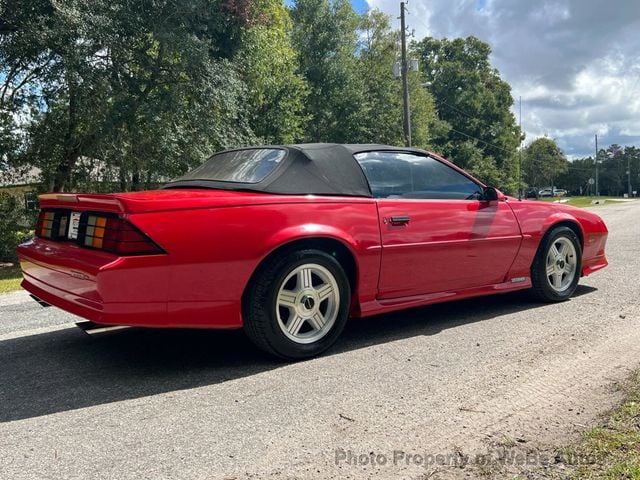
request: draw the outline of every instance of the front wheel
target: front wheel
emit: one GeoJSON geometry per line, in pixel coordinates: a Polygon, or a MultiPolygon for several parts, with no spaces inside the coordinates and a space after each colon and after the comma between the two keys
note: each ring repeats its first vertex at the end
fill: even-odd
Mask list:
{"type": "Polygon", "coordinates": [[[336,259],[323,251],[309,249],[284,253],[276,257],[257,273],[247,292],[243,308],[246,333],[257,346],[267,352],[286,359],[294,360],[307,358],[320,354],[335,342],[345,326],[350,303],[350,286],[344,270],[336,259]]]}
{"type": "Polygon", "coordinates": [[[581,261],[582,255],[580,242],[573,230],[567,227],[561,226],[553,229],[544,237],[535,258],[531,271],[534,294],[541,300],[549,302],[557,302],[566,300],[572,296],[577,287],[581,271],[581,261]]]}

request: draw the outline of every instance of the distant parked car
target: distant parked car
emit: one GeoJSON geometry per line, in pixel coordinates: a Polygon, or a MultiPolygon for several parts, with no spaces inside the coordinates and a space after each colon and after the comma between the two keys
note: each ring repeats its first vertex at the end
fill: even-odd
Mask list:
{"type": "Polygon", "coordinates": [[[539,190],[538,195],[540,197],[552,197],[553,195],[553,190],[550,188],[547,188],[539,190]]]}
{"type": "Polygon", "coordinates": [[[553,194],[554,192],[554,196],[566,196],[568,193],[566,189],[554,189],[553,194]]]}
{"type": "Polygon", "coordinates": [[[527,188],[524,193],[524,197],[527,199],[532,198],[538,198],[539,194],[538,193],[538,188],[536,187],[529,187],[531,188],[527,188]]]}

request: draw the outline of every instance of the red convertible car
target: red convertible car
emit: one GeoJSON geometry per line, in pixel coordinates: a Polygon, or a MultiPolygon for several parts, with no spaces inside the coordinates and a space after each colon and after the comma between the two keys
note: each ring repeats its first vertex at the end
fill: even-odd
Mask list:
{"type": "Polygon", "coordinates": [[[22,286],[42,303],[54,305],[100,325],[243,329],[260,348],[286,359],[300,359],[319,354],[335,342],[349,316],[362,317],[426,304],[530,288],[541,300],[556,302],[570,298],[580,278],[606,266],[607,227],[597,215],[586,210],[538,201],[519,201],[485,185],[437,155],[416,149],[371,145],[307,144],[303,145],[250,147],[218,153],[187,175],[155,191],[110,194],[54,193],[40,196],[41,210],[35,238],[17,247],[24,276],[22,286]]]}

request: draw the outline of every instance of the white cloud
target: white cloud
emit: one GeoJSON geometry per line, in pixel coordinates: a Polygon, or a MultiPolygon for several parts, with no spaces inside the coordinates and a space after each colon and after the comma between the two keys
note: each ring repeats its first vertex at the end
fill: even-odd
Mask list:
{"type": "MultiPolygon", "coordinates": [[[[594,134],[598,133],[602,146],[613,143],[640,145],[640,22],[640,0],[614,0],[604,3],[597,0],[544,0],[535,2],[507,0],[409,0],[408,27],[415,30],[418,39],[428,35],[438,38],[474,35],[491,45],[493,64],[511,85],[514,99],[523,98],[523,125],[529,140],[545,134],[556,139],[565,152],[572,157],[589,155],[593,152],[594,134]]],[[[370,7],[382,10],[395,19],[400,11],[397,0],[367,0],[370,7]]]]}

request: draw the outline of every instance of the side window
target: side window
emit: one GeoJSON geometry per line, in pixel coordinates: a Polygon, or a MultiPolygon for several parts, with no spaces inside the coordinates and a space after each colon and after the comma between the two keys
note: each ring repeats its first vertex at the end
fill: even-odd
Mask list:
{"type": "Polygon", "coordinates": [[[432,157],[399,152],[380,152],[356,153],[355,157],[362,168],[375,198],[439,199],[471,199],[476,198],[483,188],[457,171],[432,157]]]}

